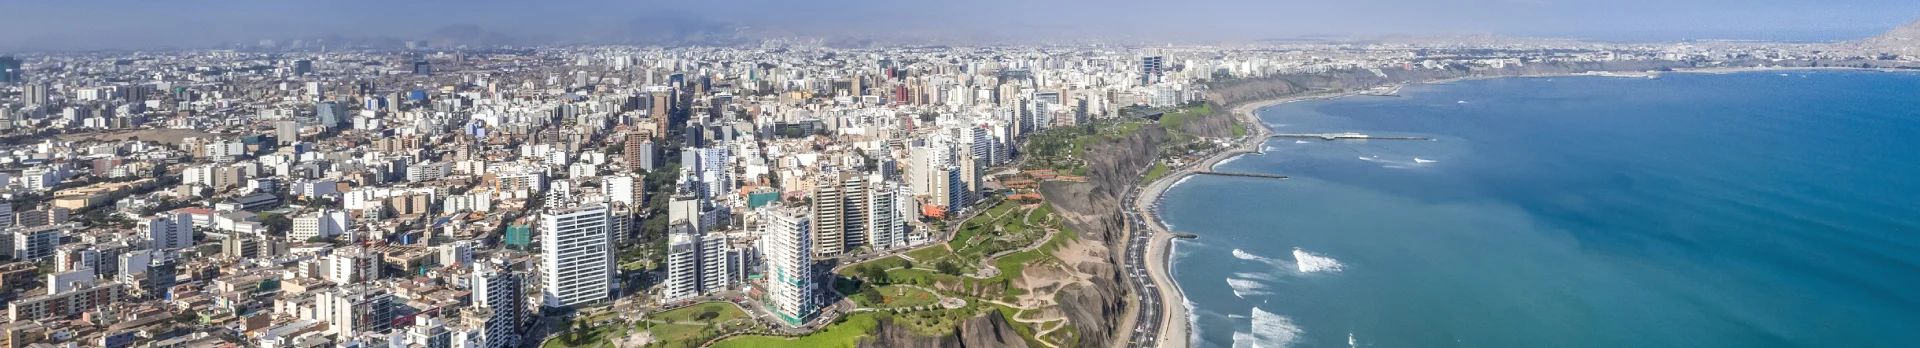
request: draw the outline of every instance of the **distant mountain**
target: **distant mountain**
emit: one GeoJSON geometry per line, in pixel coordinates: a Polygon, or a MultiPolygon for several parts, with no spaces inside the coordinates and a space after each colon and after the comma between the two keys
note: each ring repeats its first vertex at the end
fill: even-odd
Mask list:
{"type": "Polygon", "coordinates": [[[1920,20],[1916,20],[1874,37],[1868,38],[1859,42],[1859,48],[1873,52],[1909,56],[1920,55],[1920,20]]]}

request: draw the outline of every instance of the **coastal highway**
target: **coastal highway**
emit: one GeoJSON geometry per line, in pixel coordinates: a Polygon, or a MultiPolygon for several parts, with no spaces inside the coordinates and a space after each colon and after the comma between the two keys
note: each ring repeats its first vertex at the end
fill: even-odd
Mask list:
{"type": "Polygon", "coordinates": [[[1122,212],[1127,222],[1128,231],[1123,261],[1133,291],[1139,295],[1139,310],[1134,318],[1133,331],[1124,347],[1131,348],[1163,347],[1170,348],[1187,348],[1190,344],[1186,308],[1180,288],[1172,281],[1169,263],[1173,233],[1165,228],[1158,219],[1161,195],[1184,177],[1204,173],[1211,173],[1214,165],[1225,159],[1249,153],[1258,153],[1258,148],[1270,137],[1271,131],[1259,123],[1251,112],[1259,107],[1298,98],[1246,105],[1236,108],[1235,113],[1245,119],[1253,133],[1234,139],[1235,146],[1203,155],[1205,160],[1170,169],[1167,174],[1152,182],[1143,182],[1133,188],[1123,199],[1122,212]]]}
{"type": "MultiPolygon", "coordinates": [[[[1125,268],[1134,292],[1140,295],[1139,305],[1140,311],[1136,318],[1135,329],[1128,339],[1127,348],[1160,347],[1159,341],[1163,338],[1161,325],[1164,321],[1163,299],[1154,280],[1150,275],[1146,263],[1148,259],[1147,251],[1155,234],[1153,229],[1148,228],[1138,211],[1134,209],[1129,209],[1124,213],[1129,229],[1124,260],[1125,268]]],[[[1124,202],[1124,207],[1134,207],[1136,195],[1129,195],[1124,202]]]]}

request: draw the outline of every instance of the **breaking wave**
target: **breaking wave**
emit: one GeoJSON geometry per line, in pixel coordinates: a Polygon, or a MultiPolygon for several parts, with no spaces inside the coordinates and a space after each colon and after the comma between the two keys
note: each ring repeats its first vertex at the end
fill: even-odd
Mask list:
{"type": "Polygon", "coordinates": [[[1248,296],[1257,296],[1271,294],[1262,290],[1267,286],[1254,280],[1234,278],[1227,278],[1226,281],[1230,287],[1235,296],[1243,299],[1248,296]]]}
{"type": "MultiPolygon", "coordinates": [[[[1267,312],[1257,307],[1252,309],[1251,324],[1252,347],[1285,347],[1291,345],[1298,337],[1302,330],[1293,323],[1290,318],[1267,312]]],[[[1236,336],[1236,347],[1238,344],[1239,338],[1236,336]]]]}
{"type": "Polygon", "coordinates": [[[1295,248],[1293,254],[1298,270],[1303,273],[1328,272],[1338,272],[1344,265],[1332,258],[1307,252],[1299,248],[1295,248]]]}

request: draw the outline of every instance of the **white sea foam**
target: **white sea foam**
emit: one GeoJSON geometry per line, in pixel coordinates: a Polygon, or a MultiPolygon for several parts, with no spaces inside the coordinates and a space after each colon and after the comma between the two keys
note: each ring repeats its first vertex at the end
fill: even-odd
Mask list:
{"type": "Polygon", "coordinates": [[[1290,318],[1267,312],[1256,307],[1252,309],[1251,322],[1251,332],[1255,347],[1287,347],[1295,341],[1302,330],[1293,324],[1290,318]]]}
{"type": "Polygon", "coordinates": [[[1357,348],[1357,341],[1354,336],[1354,334],[1350,332],[1348,341],[1351,348],[1357,348]]]}
{"type": "Polygon", "coordinates": [[[1235,277],[1246,279],[1264,281],[1272,281],[1276,279],[1272,274],[1264,273],[1237,272],[1232,275],[1235,277]]]}
{"type": "Polygon", "coordinates": [[[1189,298],[1182,297],[1183,305],[1186,309],[1189,332],[1189,342],[1197,342],[1201,341],[1201,329],[1198,324],[1198,320],[1200,315],[1199,311],[1194,303],[1189,298]]]}
{"type": "Polygon", "coordinates": [[[1213,166],[1217,167],[1224,166],[1230,163],[1238,160],[1244,156],[1237,155],[1222,160],[1218,162],[1213,166]]]}
{"type": "Polygon", "coordinates": [[[1337,272],[1344,266],[1333,258],[1310,253],[1298,248],[1294,248],[1293,254],[1299,271],[1303,273],[1328,272],[1337,272]]]}
{"type": "Polygon", "coordinates": [[[1413,160],[1417,163],[1423,163],[1421,164],[1430,163],[1434,163],[1439,161],[1417,158],[1417,157],[1413,160]]]}
{"type": "Polygon", "coordinates": [[[1306,144],[1310,142],[1303,140],[1302,140],[1297,140],[1293,143],[1298,144],[1306,144]]]}
{"type": "Polygon", "coordinates": [[[1256,348],[1260,347],[1255,341],[1253,334],[1250,332],[1243,332],[1237,331],[1232,334],[1233,344],[1232,348],[1256,348]]]}
{"type": "Polygon", "coordinates": [[[1266,289],[1266,285],[1260,283],[1256,281],[1247,279],[1227,278],[1226,281],[1232,290],[1236,297],[1243,298],[1250,296],[1259,296],[1271,294],[1261,290],[1266,289]]]}
{"type": "Polygon", "coordinates": [[[1271,259],[1249,253],[1237,248],[1232,250],[1232,255],[1239,259],[1267,263],[1273,263],[1271,259]]]}

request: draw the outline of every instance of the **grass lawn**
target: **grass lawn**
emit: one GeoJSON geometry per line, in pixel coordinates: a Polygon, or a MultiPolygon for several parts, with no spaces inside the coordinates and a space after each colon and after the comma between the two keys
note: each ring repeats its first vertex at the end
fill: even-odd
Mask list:
{"type": "Polygon", "coordinates": [[[1144,182],[1151,182],[1165,175],[1169,170],[1164,161],[1157,161],[1155,164],[1145,176],[1144,182]]]}
{"type": "Polygon", "coordinates": [[[747,314],[733,304],[724,302],[707,302],[647,316],[647,319],[659,320],[674,323],[692,322],[707,323],[725,322],[737,319],[746,318],[747,314]]]}
{"type": "Polygon", "coordinates": [[[876,287],[883,297],[882,303],[871,303],[863,296],[851,296],[861,307],[876,308],[906,308],[938,304],[939,299],[938,295],[919,289],[896,285],[876,287]]]}
{"type": "Polygon", "coordinates": [[[792,347],[799,348],[854,348],[860,339],[873,330],[877,324],[876,313],[857,313],[846,316],[844,321],[830,325],[824,330],[798,338],[792,338],[765,336],[739,336],[716,343],[713,347],[718,348],[792,347]]]}
{"type": "Polygon", "coordinates": [[[618,326],[607,325],[605,326],[593,326],[581,331],[577,345],[568,343],[567,339],[571,334],[565,333],[561,333],[546,341],[542,346],[544,348],[564,348],[587,347],[596,347],[608,341],[611,337],[608,335],[618,326]]]}
{"type": "Polygon", "coordinates": [[[934,262],[941,258],[953,254],[947,248],[935,247],[929,247],[906,253],[906,255],[918,261],[916,264],[934,262]]]}
{"type": "Polygon", "coordinates": [[[692,342],[692,340],[701,336],[701,332],[707,328],[704,326],[672,324],[653,324],[649,331],[657,342],[661,342],[664,347],[696,347],[703,342],[692,342]]]}
{"type": "Polygon", "coordinates": [[[1233,136],[1238,137],[1246,135],[1248,132],[1247,126],[1237,123],[1232,125],[1233,136]]]}

